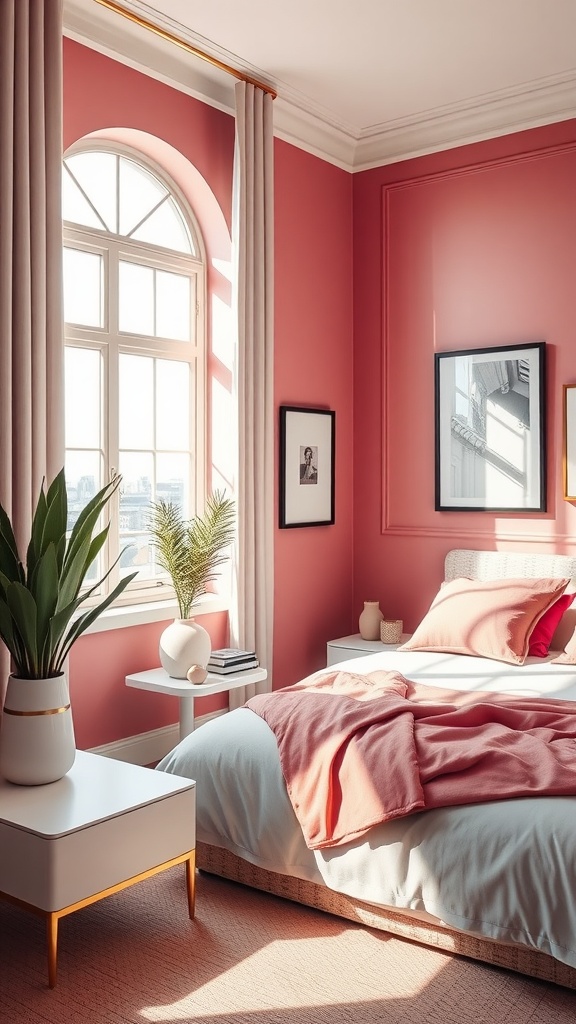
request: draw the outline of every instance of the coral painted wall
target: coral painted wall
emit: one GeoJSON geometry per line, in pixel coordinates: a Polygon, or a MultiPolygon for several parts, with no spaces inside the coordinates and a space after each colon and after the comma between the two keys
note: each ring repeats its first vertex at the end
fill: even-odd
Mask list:
{"type": "Polygon", "coordinates": [[[454,547],[574,553],[576,546],[576,511],[562,497],[562,383],[576,382],[576,344],[574,338],[574,275],[576,268],[576,122],[571,121],[359,174],[354,177],[354,300],[355,304],[354,449],[354,604],[359,609],[363,599],[378,599],[386,616],[403,618],[407,631],[415,628],[440,585],[446,551],[454,547]],[[434,512],[434,352],[541,341],[547,343],[547,513],[434,512]]]}
{"type": "MultiPolygon", "coordinates": [[[[352,542],[352,184],[350,175],[277,140],[275,146],[275,190],[276,402],[336,409],[337,451],[337,517],[335,526],[276,531],[275,566],[276,577],[274,686],[284,685],[325,664],[325,644],[329,638],[347,631],[351,620],[352,542]]],[[[213,215],[200,217],[211,259],[228,259],[234,139],[234,118],[65,38],[64,43],[64,148],[90,133],[127,141],[164,164],[195,206],[205,197],[213,215]]],[[[158,638],[164,623],[97,633],[80,639],[71,654],[70,671],[77,746],[98,746],[177,722],[177,699],[125,688],[124,675],[157,665],[158,638]]],[[[202,617],[216,647],[228,642],[226,615],[202,617]]],[[[197,701],[197,715],[225,706],[226,697],[216,696],[197,701]]],[[[222,298],[226,289],[224,280],[216,284],[222,298]]],[[[211,266],[212,281],[218,272],[211,266]]]]}
{"type": "Polygon", "coordinates": [[[294,147],[276,141],[275,274],[275,371],[277,404],[335,409],[336,463],[336,523],[331,526],[277,530],[275,548],[275,580],[274,687],[287,685],[326,664],[326,640],[348,633],[352,622],[352,450],[353,424],[351,390],[353,363],[352,332],[352,189],[351,176],[294,147]]]}

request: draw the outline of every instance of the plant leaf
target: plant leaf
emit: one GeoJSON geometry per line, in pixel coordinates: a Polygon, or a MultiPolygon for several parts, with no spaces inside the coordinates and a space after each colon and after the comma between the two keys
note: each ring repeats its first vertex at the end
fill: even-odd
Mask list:
{"type": "Polygon", "coordinates": [[[24,582],[24,572],[20,560],[14,535],[10,521],[3,507],[0,504],[0,569],[9,580],[24,582]]]}
{"type": "Polygon", "coordinates": [[[185,523],[179,508],[161,499],[151,503],[147,524],[151,534],[151,540],[157,552],[158,562],[171,578],[182,618],[189,617],[191,609],[198,596],[205,592],[206,584],[216,578],[215,569],[229,557],[222,550],[232,542],[235,529],[235,506],[233,500],[225,496],[224,492],[217,490],[207,500],[204,514],[185,523]]]}
{"type": "Polygon", "coordinates": [[[78,595],[86,574],[88,554],[91,546],[91,537],[88,533],[80,537],[72,559],[66,558],[61,574],[57,605],[58,611],[70,604],[78,595]]]}
{"type": "Polygon", "coordinates": [[[49,658],[50,626],[51,620],[55,612],[58,598],[58,569],[55,544],[51,542],[40,559],[36,574],[36,583],[34,595],[37,609],[37,646],[40,663],[45,663],[49,658]]]}
{"type": "Polygon", "coordinates": [[[47,496],[47,512],[41,539],[41,555],[45,550],[51,542],[57,547],[62,537],[66,537],[67,527],[67,517],[68,509],[66,483],[63,469],[55,479],[49,489],[47,496]]]}
{"type": "Polygon", "coordinates": [[[80,513],[75,523],[71,533],[65,558],[64,569],[68,562],[74,559],[78,547],[87,535],[91,536],[94,528],[102,511],[112,496],[120,485],[121,477],[117,476],[100,490],[86,505],[80,513]]]}
{"type": "Polygon", "coordinates": [[[42,535],[48,507],[44,490],[44,481],[43,479],[32,522],[31,535],[26,555],[26,562],[28,578],[30,578],[33,572],[41,553],[42,535]]]}
{"type": "Polygon", "coordinates": [[[131,581],[138,575],[138,570],[121,580],[111,593],[104,598],[98,605],[88,610],[74,622],[65,639],[65,641],[59,656],[59,664],[61,668],[73,644],[78,638],[106,608],[110,606],[113,602],[131,581]]]}
{"type": "MultiPolygon", "coordinates": [[[[26,655],[26,671],[36,673],[38,666],[37,621],[37,610],[35,601],[29,590],[22,583],[14,582],[9,584],[6,594],[7,604],[14,623],[15,633],[19,634],[23,649],[26,655]]],[[[21,676],[23,666],[19,666],[19,673],[21,676]]]]}
{"type": "Polygon", "coordinates": [[[66,538],[68,509],[65,474],[62,469],[53,480],[46,494],[43,480],[34,514],[25,570],[19,558],[12,526],[5,510],[0,505],[0,636],[10,652],[16,674],[26,678],[50,677],[60,671],[72,643],[119,595],[138,574],[133,573],[121,580],[111,593],[74,622],[74,617],[80,604],[100,587],[114,567],[113,565],[100,581],[80,594],[87,572],[105,543],[109,530],[109,525],[92,537],[93,532],[105,506],[120,485],[119,476],[104,487],[88,502],[76,520],[68,542],[66,538]]]}

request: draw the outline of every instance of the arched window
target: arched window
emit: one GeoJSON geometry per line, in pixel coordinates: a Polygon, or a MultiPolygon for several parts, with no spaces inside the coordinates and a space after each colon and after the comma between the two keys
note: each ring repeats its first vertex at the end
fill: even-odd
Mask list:
{"type": "Polygon", "coordinates": [[[123,476],[117,508],[111,509],[111,527],[106,552],[92,574],[103,575],[123,553],[106,586],[112,589],[119,575],[139,568],[129,596],[157,597],[167,580],[155,563],[146,528],[147,511],[151,498],[163,498],[179,505],[188,519],[202,502],[205,465],[205,259],[203,242],[191,209],[162,171],[131,151],[102,144],[76,146],[64,159],[63,176],[65,342],[66,346],[66,466],[70,528],[89,498],[116,472],[123,476]]]}

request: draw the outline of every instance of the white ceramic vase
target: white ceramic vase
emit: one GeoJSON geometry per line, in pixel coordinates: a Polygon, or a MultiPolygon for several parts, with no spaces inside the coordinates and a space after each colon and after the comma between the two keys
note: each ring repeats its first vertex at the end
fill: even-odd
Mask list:
{"type": "Polygon", "coordinates": [[[76,750],[67,676],[63,673],[56,677],[44,679],[23,679],[10,674],[3,707],[0,740],[0,774],[10,782],[21,785],[41,785],[57,781],[63,777],[74,764],[76,750]]]}
{"type": "Polygon", "coordinates": [[[380,624],[383,619],[383,615],[380,610],[378,601],[365,601],[364,606],[359,618],[359,627],[361,638],[365,640],[380,640],[380,624]]]}
{"type": "Polygon", "coordinates": [[[185,679],[190,668],[196,666],[206,669],[211,652],[211,641],[208,632],[192,618],[187,619],[175,619],[161,634],[159,646],[159,653],[161,665],[170,677],[185,679]]]}

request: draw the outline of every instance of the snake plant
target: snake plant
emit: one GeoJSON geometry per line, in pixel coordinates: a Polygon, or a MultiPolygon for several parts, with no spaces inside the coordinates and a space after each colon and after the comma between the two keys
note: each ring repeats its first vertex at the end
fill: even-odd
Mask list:
{"type": "Polygon", "coordinates": [[[190,618],[193,605],[206,590],[206,585],[216,578],[215,567],[225,561],[227,556],[220,552],[232,541],[234,534],[234,501],[218,490],[206,499],[205,514],[186,522],[180,509],[172,503],[161,500],[151,503],[148,521],[152,542],[157,552],[159,565],[171,576],[181,619],[190,618]]]}
{"type": "Polygon", "coordinates": [[[98,590],[114,566],[94,585],[82,590],[87,572],[105,543],[110,524],[94,534],[100,515],[120,484],[118,475],[85,505],[67,538],[68,507],[65,474],[61,469],[46,491],[43,481],[33,518],[30,538],[24,563],[18,551],[13,529],[5,509],[0,504],[0,637],[11,654],[13,675],[28,679],[51,678],[62,673],[65,660],[74,642],[125,588],[137,573],[124,577],[105,598],[76,617],[78,607],[98,590]]]}

